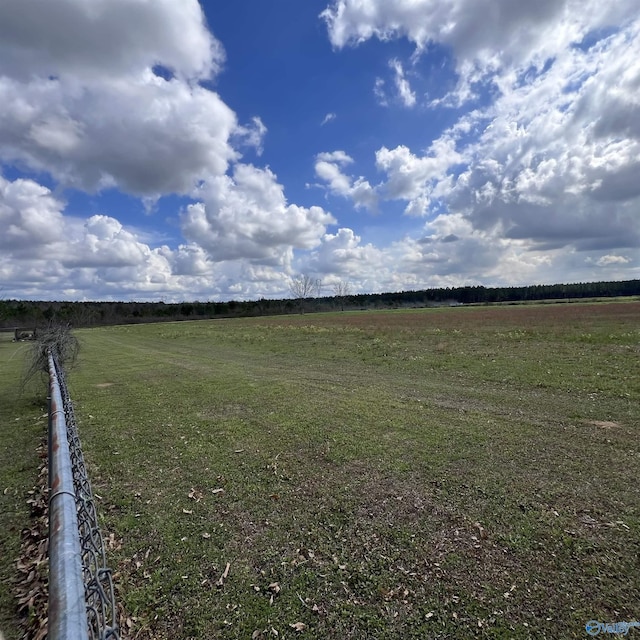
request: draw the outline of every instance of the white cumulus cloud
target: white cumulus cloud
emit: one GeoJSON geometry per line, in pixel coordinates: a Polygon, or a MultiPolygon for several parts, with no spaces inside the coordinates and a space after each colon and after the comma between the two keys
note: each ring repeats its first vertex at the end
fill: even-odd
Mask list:
{"type": "Polygon", "coordinates": [[[597,265],[601,267],[607,267],[613,265],[623,265],[627,264],[632,261],[625,256],[615,255],[606,255],[599,258],[596,262],[597,265]]]}
{"type": "Polygon", "coordinates": [[[375,36],[381,40],[404,37],[415,43],[418,51],[412,62],[420,66],[420,51],[433,41],[451,48],[459,75],[458,103],[473,96],[473,86],[487,82],[496,88],[487,104],[463,115],[422,154],[403,144],[393,149],[382,147],[376,152],[376,165],[387,177],[377,188],[382,198],[407,201],[405,213],[417,215],[463,215],[476,231],[498,238],[516,250],[521,243],[530,252],[559,249],[596,252],[640,246],[640,181],[640,21],[637,17],[637,3],[632,0],[611,3],[564,1],[525,3],[454,0],[444,3],[433,0],[400,0],[391,4],[380,0],[335,0],[323,14],[334,47],[353,46],[375,36]]]}
{"type": "Polygon", "coordinates": [[[268,169],[261,169],[250,165],[236,164],[232,176],[221,176],[208,180],[198,192],[201,202],[188,206],[182,217],[182,228],[185,238],[202,246],[215,261],[221,261],[245,258],[257,264],[262,264],[287,266],[290,262],[293,248],[311,248],[319,242],[328,224],[334,224],[335,218],[318,206],[307,208],[287,203],[282,185],[278,184],[275,175],[268,169]]]}
{"type": "Polygon", "coordinates": [[[167,0],[61,0],[57,2],[8,0],[0,4],[0,131],[0,161],[47,172],[63,186],[93,191],[114,187],[139,196],[155,198],[167,193],[186,193],[207,175],[221,175],[240,156],[233,146],[232,137],[260,150],[265,128],[258,117],[245,127],[238,124],[235,114],[216,93],[201,86],[198,81],[214,77],[224,60],[224,49],[207,28],[201,6],[194,0],[177,3],[167,0]]]}
{"type": "Polygon", "coordinates": [[[250,297],[286,290],[286,273],[295,249],[308,249],[318,244],[334,218],[320,207],[304,207],[288,202],[274,172],[239,162],[246,148],[261,154],[268,129],[258,115],[241,124],[235,113],[211,87],[226,60],[223,47],[209,29],[198,0],[62,0],[58,2],[6,0],[0,7],[0,163],[48,175],[46,182],[55,184],[53,191],[32,180],[0,180],[0,248],[0,280],[8,290],[24,295],[48,297],[51,291],[63,291],[66,297],[201,297],[239,295],[250,297]],[[160,246],[146,233],[123,224],[112,211],[83,217],[82,211],[69,215],[59,194],[67,188],[91,193],[111,189],[140,197],[149,212],[164,195],[179,194],[194,202],[182,212],[183,237],[176,240],[177,247],[160,246]]]}
{"type": "Polygon", "coordinates": [[[353,200],[356,208],[363,207],[375,212],[378,206],[378,195],[375,188],[366,180],[362,177],[354,178],[343,173],[343,168],[353,163],[353,159],[343,151],[323,152],[316,155],[315,170],[317,176],[326,182],[331,193],[353,200]]]}
{"type": "Polygon", "coordinates": [[[61,238],[64,203],[54,197],[49,189],[31,180],[19,179],[11,182],[0,175],[0,226],[3,230],[0,234],[0,247],[6,255],[13,257],[34,257],[40,255],[45,247],[61,238]]]}
{"type": "Polygon", "coordinates": [[[72,76],[87,82],[96,76],[115,78],[137,74],[159,63],[171,72],[184,78],[204,79],[216,74],[224,61],[224,48],[207,28],[202,9],[197,0],[182,0],[178,3],[171,0],[59,0],[52,2],[46,0],[4,0],[0,5],[0,73],[25,81],[34,76],[72,76]]]}
{"type": "Polygon", "coordinates": [[[383,147],[376,152],[376,166],[387,174],[387,180],[383,189],[386,198],[406,200],[408,203],[405,212],[412,215],[423,215],[427,213],[433,198],[445,195],[445,188],[448,184],[447,173],[449,169],[462,161],[462,157],[456,149],[456,142],[450,135],[435,140],[425,156],[414,155],[407,146],[402,145],[391,150],[383,147]]]}

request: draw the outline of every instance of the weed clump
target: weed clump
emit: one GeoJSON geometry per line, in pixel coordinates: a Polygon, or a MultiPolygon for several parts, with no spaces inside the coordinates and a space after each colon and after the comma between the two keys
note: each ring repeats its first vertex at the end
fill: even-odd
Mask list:
{"type": "Polygon", "coordinates": [[[76,337],[72,334],[70,325],[52,325],[37,332],[37,336],[27,356],[21,387],[22,389],[38,375],[47,374],[49,369],[48,356],[50,351],[56,357],[58,364],[67,370],[76,363],[79,352],[79,343],[76,337]]]}

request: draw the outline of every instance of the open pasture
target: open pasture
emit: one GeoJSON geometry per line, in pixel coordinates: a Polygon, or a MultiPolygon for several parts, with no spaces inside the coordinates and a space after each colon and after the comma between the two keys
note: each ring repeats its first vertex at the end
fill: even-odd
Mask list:
{"type": "MultiPolygon", "coordinates": [[[[341,313],[114,327],[76,331],[82,347],[79,366],[68,374],[81,436],[123,602],[132,619],[131,637],[147,638],[368,638],[581,638],[588,620],[631,621],[640,618],[640,302],[341,313]]],[[[12,380],[2,377],[4,464],[32,453],[38,436],[40,409],[8,393],[12,380]],[[29,430],[17,430],[15,417],[30,425],[29,430]]],[[[2,343],[0,357],[4,367],[15,346],[2,343]]],[[[11,486],[26,482],[14,469],[11,486]]],[[[0,466],[4,488],[9,473],[0,466]]]]}

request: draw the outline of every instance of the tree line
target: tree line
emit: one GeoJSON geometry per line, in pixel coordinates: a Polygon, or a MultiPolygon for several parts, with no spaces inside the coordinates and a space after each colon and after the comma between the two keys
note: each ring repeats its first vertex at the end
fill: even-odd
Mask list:
{"type": "Polygon", "coordinates": [[[46,326],[51,323],[68,323],[76,327],[118,324],[184,320],[308,313],[337,310],[364,310],[478,304],[516,303],[593,298],[640,296],[640,280],[506,287],[471,286],[369,294],[351,294],[349,283],[342,283],[340,287],[333,287],[333,296],[319,296],[320,283],[315,279],[312,286],[291,289],[292,299],[264,299],[249,301],[202,302],[198,301],[182,303],[89,301],[78,302],[56,301],[0,300],[0,327],[5,328],[46,326]]]}

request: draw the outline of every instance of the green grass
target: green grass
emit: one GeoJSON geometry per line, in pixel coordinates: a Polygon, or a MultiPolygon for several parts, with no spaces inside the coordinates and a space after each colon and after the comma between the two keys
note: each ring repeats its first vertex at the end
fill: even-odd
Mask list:
{"type": "Polygon", "coordinates": [[[46,435],[47,427],[47,397],[46,384],[40,380],[35,380],[21,391],[21,378],[24,372],[25,356],[29,349],[28,343],[11,343],[12,334],[0,332],[0,627],[8,640],[19,637],[15,615],[15,602],[12,583],[16,577],[15,563],[20,553],[20,530],[29,525],[30,508],[27,502],[27,493],[36,483],[40,461],[36,449],[46,435]]]}
{"type": "MultiPolygon", "coordinates": [[[[296,621],[308,626],[302,636],[322,638],[584,638],[586,620],[635,620],[640,599],[640,444],[640,303],[625,303],[346,313],[107,328],[77,331],[84,351],[69,380],[105,536],[114,535],[110,559],[117,572],[120,597],[142,638],[251,638],[255,630],[292,638],[296,621]],[[231,566],[223,587],[215,587],[228,562],[231,566]]],[[[8,529],[26,518],[23,492],[34,478],[37,461],[31,459],[42,428],[33,398],[14,399],[11,369],[4,368],[16,345],[1,344],[4,460],[0,472],[3,485],[12,482],[14,513],[7,518],[8,529]],[[14,416],[28,429],[11,429],[14,416]]],[[[3,533],[1,571],[10,574],[4,551],[17,549],[13,535],[3,533]]],[[[2,609],[10,596],[3,586],[2,609]]]]}

